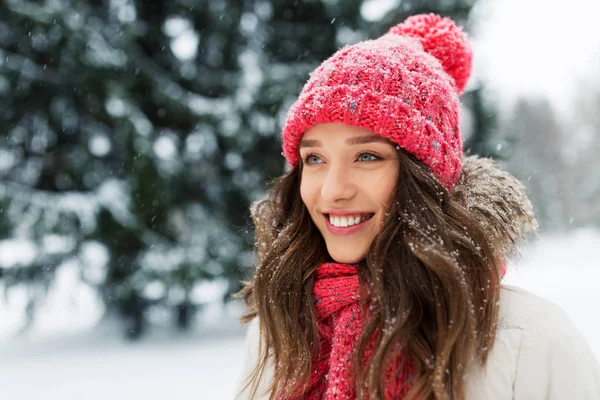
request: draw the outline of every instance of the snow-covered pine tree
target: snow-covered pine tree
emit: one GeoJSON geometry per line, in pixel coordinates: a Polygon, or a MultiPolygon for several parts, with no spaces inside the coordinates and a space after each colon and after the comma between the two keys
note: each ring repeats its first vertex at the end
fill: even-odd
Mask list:
{"type": "Polygon", "coordinates": [[[236,290],[252,265],[252,233],[248,213],[249,203],[263,195],[268,182],[285,170],[278,134],[286,111],[313,68],[343,45],[376,36],[395,23],[417,12],[435,11],[464,22],[473,3],[440,1],[403,1],[400,6],[390,8],[390,2],[371,0],[193,0],[105,0],[36,1],[6,0],[0,13],[0,247],[0,278],[6,289],[22,284],[30,288],[29,315],[35,317],[35,305],[53,281],[56,271],[66,262],[78,262],[82,280],[98,290],[109,310],[117,311],[125,320],[125,333],[134,338],[142,333],[151,312],[164,309],[180,327],[187,327],[205,299],[202,283],[217,280],[224,282],[223,299],[236,290]]]}

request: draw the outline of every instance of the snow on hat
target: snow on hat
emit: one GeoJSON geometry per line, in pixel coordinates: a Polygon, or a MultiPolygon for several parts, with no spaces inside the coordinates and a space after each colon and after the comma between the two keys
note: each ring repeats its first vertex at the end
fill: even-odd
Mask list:
{"type": "Polygon", "coordinates": [[[472,50],[464,32],[451,19],[434,14],[420,14],[408,18],[377,39],[364,41],[341,48],[312,72],[297,100],[290,109],[282,132],[283,140],[283,154],[292,167],[297,165],[299,156],[298,147],[304,132],[315,124],[337,122],[365,128],[394,142],[425,164],[448,190],[452,189],[461,172],[462,142],[459,126],[459,98],[471,73],[472,63],[472,50]]]}

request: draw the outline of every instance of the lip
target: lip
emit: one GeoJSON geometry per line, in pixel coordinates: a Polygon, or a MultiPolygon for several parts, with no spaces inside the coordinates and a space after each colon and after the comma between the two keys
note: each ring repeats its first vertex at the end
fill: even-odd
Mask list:
{"type": "MultiPolygon", "coordinates": [[[[327,228],[329,232],[337,236],[346,236],[351,235],[359,231],[365,227],[373,218],[373,217],[367,220],[363,221],[358,224],[347,227],[336,227],[330,223],[328,215],[323,215],[325,222],[327,228]]],[[[346,215],[353,214],[349,212],[344,214],[340,213],[336,213],[332,215],[346,215]]]]}
{"type": "Polygon", "coordinates": [[[336,216],[352,215],[365,214],[374,214],[374,212],[370,211],[356,211],[336,210],[326,210],[322,211],[322,214],[330,214],[336,216]]]}

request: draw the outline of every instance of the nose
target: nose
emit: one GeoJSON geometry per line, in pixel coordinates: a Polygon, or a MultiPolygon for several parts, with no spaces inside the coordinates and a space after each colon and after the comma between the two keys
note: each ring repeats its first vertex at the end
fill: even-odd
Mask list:
{"type": "Polygon", "coordinates": [[[332,203],[341,200],[352,198],[356,192],[356,187],[352,180],[350,171],[342,166],[332,166],[328,170],[321,188],[321,195],[324,200],[332,203]]]}

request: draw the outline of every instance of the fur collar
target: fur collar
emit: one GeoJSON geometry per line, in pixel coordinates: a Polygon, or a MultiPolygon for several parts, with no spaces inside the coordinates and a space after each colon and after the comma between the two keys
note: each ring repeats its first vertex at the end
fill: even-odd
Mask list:
{"type": "Polygon", "coordinates": [[[523,240],[537,233],[538,227],[533,207],[526,194],[526,189],[519,180],[501,167],[499,163],[489,158],[481,158],[477,156],[464,156],[461,177],[451,192],[451,197],[477,216],[483,223],[484,228],[490,237],[500,255],[506,258],[516,255],[518,243],[523,240]]]}

